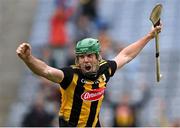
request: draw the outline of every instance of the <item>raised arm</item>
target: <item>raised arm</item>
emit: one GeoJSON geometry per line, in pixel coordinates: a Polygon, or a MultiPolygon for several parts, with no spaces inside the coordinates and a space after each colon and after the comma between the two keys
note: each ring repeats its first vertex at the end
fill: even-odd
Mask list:
{"type": "Polygon", "coordinates": [[[152,28],[152,30],[147,34],[143,37],[138,40],[125,48],[113,59],[117,64],[117,68],[121,68],[124,65],[129,62],[136,57],[139,53],[149,41],[155,37],[155,32],[158,32],[158,34],[161,30],[162,25],[158,26],[154,27],[156,28],[152,28]]]}
{"type": "Polygon", "coordinates": [[[31,48],[30,44],[26,43],[21,43],[23,44],[20,44],[16,51],[17,55],[20,57],[29,68],[32,72],[49,80],[56,83],[60,83],[64,77],[64,75],[62,71],[49,66],[47,64],[33,56],[31,53],[31,48]]]}

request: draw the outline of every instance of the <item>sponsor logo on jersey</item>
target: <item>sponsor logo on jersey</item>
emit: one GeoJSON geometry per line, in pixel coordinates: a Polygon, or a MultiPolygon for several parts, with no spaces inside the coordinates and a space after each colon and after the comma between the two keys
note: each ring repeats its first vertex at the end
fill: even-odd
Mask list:
{"type": "Polygon", "coordinates": [[[103,96],[105,88],[100,88],[98,89],[94,89],[90,91],[85,92],[81,95],[81,99],[83,100],[90,101],[97,101],[98,100],[103,96]]]}

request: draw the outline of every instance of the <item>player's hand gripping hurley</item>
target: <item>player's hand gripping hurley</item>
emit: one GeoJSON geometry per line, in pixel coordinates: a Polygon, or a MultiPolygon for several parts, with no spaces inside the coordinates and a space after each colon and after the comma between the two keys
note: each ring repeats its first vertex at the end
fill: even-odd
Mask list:
{"type": "MultiPolygon", "coordinates": [[[[155,34],[155,38],[156,52],[156,72],[157,82],[159,82],[162,76],[162,74],[160,72],[160,57],[159,42],[159,34],[157,31],[155,34]]],[[[158,26],[159,24],[160,26],[160,18],[162,7],[162,5],[161,4],[157,4],[153,9],[150,16],[150,19],[154,27],[158,26]]]]}

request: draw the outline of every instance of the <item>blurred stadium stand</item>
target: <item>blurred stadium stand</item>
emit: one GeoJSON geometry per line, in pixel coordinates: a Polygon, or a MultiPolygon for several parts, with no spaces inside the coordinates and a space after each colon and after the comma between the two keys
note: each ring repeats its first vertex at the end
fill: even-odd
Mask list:
{"type": "MultiPolygon", "coordinates": [[[[180,70],[179,66],[180,60],[179,54],[180,50],[180,15],[179,11],[180,7],[180,0],[151,0],[147,1],[141,0],[99,0],[98,11],[100,17],[110,24],[110,34],[112,38],[118,42],[122,41],[127,43],[123,45],[128,45],[135,41],[148,32],[151,27],[151,23],[149,20],[150,13],[155,4],[158,2],[163,4],[162,18],[163,22],[163,29],[160,38],[161,71],[163,75],[163,79],[158,83],[156,83],[155,70],[155,45],[153,39],[144,49],[137,58],[116,73],[114,77],[111,80],[108,87],[107,92],[112,103],[117,103],[123,92],[128,90],[133,95],[133,101],[135,102],[141,98],[141,92],[139,88],[143,83],[150,88],[151,94],[150,100],[148,102],[139,114],[139,118],[140,126],[161,126],[159,112],[160,106],[159,99],[163,99],[166,106],[166,118],[170,121],[180,117],[180,98],[179,100],[180,92],[179,80],[180,74],[180,70]]],[[[1,114],[0,123],[1,126],[20,126],[23,116],[28,110],[36,96],[40,81],[38,77],[34,76],[17,58],[15,55],[15,48],[17,47],[18,41],[29,39],[33,48],[33,52],[36,56],[41,57],[43,53],[38,49],[47,44],[48,30],[48,25],[49,19],[55,8],[53,1],[47,0],[34,0],[30,1],[18,0],[0,0],[0,28],[0,32],[5,34],[0,34],[1,44],[0,51],[4,54],[0,54],[0,93],[1,97],[0,110],[1,114]],[[3,15],[9,15],[5,19],[3,15]],[[8,114],[8,106],[9,107],[9,113],[8,114]],[[8,117],[8,119],[1,117],[8,117]],[[32,22],[33,24],[31,29],[32,22]]],[[[102,108],[101,119],[105,126],[112,126],[112,108],[108,106],[105,101],[102,108]]]]}
{"type": "Polygon", "coordinates": [[[29,35],[31,31],[32,24],[33,19],[36,9],[37,1],[35,0],[28,1],[20,0],[0,0],[0,42],[1,40],[0,47],[0,126],[5,126],[8,116],[9,110],[10,108],[12,103],[15,102],[19,88],[20,81],[23,79],[22,74],[23,70],[25,70],[24,65],[20,62],[15,53],[15,51],[18,45],[21,41],[25,41],[29,39],[29,35]]]}

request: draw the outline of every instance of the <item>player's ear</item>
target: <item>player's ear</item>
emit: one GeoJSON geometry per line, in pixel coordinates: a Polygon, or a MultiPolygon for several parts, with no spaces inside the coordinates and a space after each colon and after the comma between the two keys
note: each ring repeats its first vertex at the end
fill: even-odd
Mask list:
{"type": "Polygon", "coordinates": [[[98,61],[100,62],[102,60],[102,56],[100,55],[98,55],[98,61]]]}
{"type": "Polygon", "coordinates": [[[75,65],[79,66],[79,63],[77,55],[75,58],[75,65]]]}

